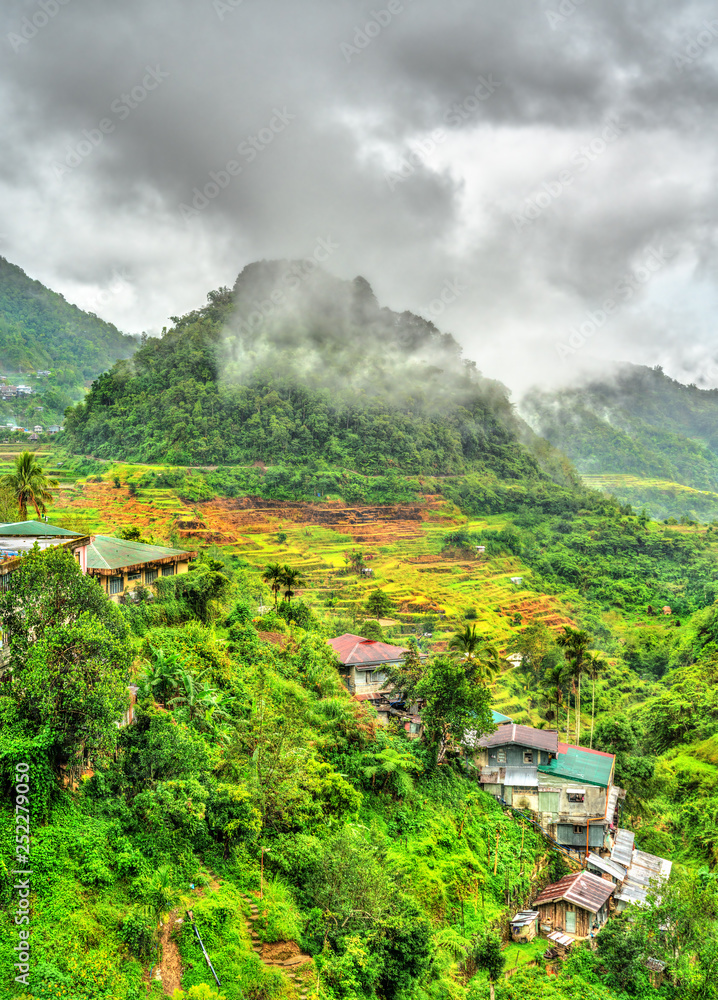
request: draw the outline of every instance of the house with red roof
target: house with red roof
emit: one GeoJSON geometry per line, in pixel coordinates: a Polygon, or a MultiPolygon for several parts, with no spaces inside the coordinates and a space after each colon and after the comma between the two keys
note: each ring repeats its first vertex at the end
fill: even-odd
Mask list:
{"type": "Polygon", "coordinates": [[[357,700],[370,702],[378,712],[380,722],[386,724],[390,715],[399,718],[410,736],[419,736],[421,732],[421,720],[415,710],[406,711],[399,696],[390,701],[392,691],[388,684],[387,667],[400,665],[407,648],[347,633],[327,641],[334,651],[339,661],[339,668],[346,687],[357,700]]]}
{"type": "Polygon", "coordinates": [[[545,887],[534,900],[532,906],[538,911],[540,928],[551,940],[556,940],[561,944],[566,944],[560,939],[564,935],[570,935],[574,938],[586,938],[598,932],[609,917],[609,900],[616,886],[611,882],[586,871],[582,871],[565,876],[557,882],[545,887]]]}

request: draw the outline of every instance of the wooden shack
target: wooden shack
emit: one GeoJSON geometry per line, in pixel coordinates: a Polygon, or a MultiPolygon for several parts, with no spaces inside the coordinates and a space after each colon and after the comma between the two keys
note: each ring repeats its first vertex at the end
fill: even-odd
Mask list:
{"type": "Polygon", "coordinates": [[[511,919],[511,932],[512,940],[519,943],[524,943],[533,940],[536,936],[538,932],[539,912],[535,910],[520,911],[511,919]]]}
{"type": "Polygon", "coordinates": [[[600,929],[608,920],[608,901],[615,888],[612,883],[586,871],[566,875],[558,882],[547,886],[536,898],[533,905],[538,910],[541,930],[545,933],[560,931],[578,938],[586,938],[600,929]]]}

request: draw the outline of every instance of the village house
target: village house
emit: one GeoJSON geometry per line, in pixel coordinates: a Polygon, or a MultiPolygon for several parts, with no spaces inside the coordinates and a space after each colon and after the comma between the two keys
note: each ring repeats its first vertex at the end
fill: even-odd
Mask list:
{"type": "MultiPolygon", "coordinates": [[[[391,698],[392,692],[388,685],[387,667],[401,665],[404,654],[408,652],[407,648],[347,633],[327,641],[337,656],[343,681],[350,693],[359,701],[366,701],[373,705],[379,715],[380,723],[386,725],[391,717],[399,719],[410,737],[421,736],[422,726],[417,706],[405,706],[401,697],[391,698]]],[[[423,659],[427,654],[419,654],[423,659]]]]}
{"type": "Polygon", "coordinates": [[[613,755],[559,742],[557,732],[512,723],[500,725],[494,733],[477,738],[476,733],[467,733],[465,743],[475,749],[475,761],[480,769],[480,779],[483,789],[508,804],[535,813],[542,828],[563,847],[585,855],[591,850],[608,852],[611,847],[610,834],[614,828],[618,801],[624,792],[613,783],[615,759],[613,755]]]}
{"type": "Polygon", "coordinates": [[[540,930],[548,936],[557,931],[578,938],[586,938],[598,932],[609,917],[609,900],[615,888],[612,883],[585,870],[564,876],[561,880],[544,888],[534,900],[533,905],[539,913],[540,930]]]}
{"type": "Polygon", "coordinates": [[[100,535],[86,535],[43,522],[31,520],[22,522],[0,525],[0,586],[6,590],[17,558],[37,544],[41,551],[51,546],[63,545],[73,551],[83,573],[95,576],[107,595],[116,602],[124,592],[142,584],[149,586],[160,576],[188,573],[190,562],[198,553],[162,546],[152,545],[100,535]]]}
{"type": "Polygon", "coordinates": [[[148,587],[160,577],[188,573],[191,559],[196,558],[197,553],[164,546],[153,545],[106,536],[94,535],[89,546],[87,569],[89,574],[96,577],[110,598],[117,601],[126,590],[131,590],[140,585],[148,587]]]}
{"type": "Polygon", "coordinates": [[[83,573],[87,573],[87,550],[90,543],[90,536],[81,534],[36,520],[25,521],[0,525],[0,572],[3,578],[3,589],[7,589],[7,582],[14,566],[13,560],[32,549],[36,543],[40,550],[59,545],[65,545],[75,554],[83,573]]]}

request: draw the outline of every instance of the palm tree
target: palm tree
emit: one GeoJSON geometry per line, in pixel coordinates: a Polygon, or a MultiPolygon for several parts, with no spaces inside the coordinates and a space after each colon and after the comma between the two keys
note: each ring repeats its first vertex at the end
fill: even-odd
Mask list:
{"type": "Polygon", "coordinates": [[[556,729],[558,732],[559,726],[559,709],[560,705],[563,700],[563,684],[565,680],[565,671],[563,666],[559,665],[555,665],[547,670],[544,677],[550,686],[546,694],[547,699],[551,701],[555,701],[556,707],[555,722],[556,720],[556,729]]]}
{"type": "Polygon", "coordinates": [[[588,668],[587,672],[592,681],[592,710],[591,727],[590,748],[592,749],[594,730],[595,708],[595,687],[597,676],[606,666],[605,662],[598,654],[589,654],[587,661],[588,668]]]}
{"type": "Polygon", "coordinates": [[[52,502],[53,496],[49,488],[58,486],[58,481],[47,476],[32,452],[24,451],[15,458],[15,468],[13,472],[4,474],[0,479],[0,486],[10,490],[16,499],[22,520],[27,520],[27,514],[28,504],[32,504],[38,517],[42,516],[46,510],[46,504],[52,502]]]}
{"type": "Polygon", "coordinates": [[[291,604],[291,599],[295,594],[295,588],[305,585],[305,581],[300,570],[297,570],[289,566],[284,566],[281,583],[284,591],[284,596],[290,606],[291,604]]]}
{"type": "Polygon", "coordinates": [[[264,582],[269,584],[275,600],[275,610],[277,606],[278,595],[282,585],[285,567],[278,563],[266,565],[262,578],[264,582]]]}
{"type": "Polygon", "coordinates": [[[467,675],[474,677],[482,683],[489,683],[498,671],[500,664],[498,652],[494,647],[487,643],[475,626],[465,625],[463,632],[456,632],[449,641],[449,649],[464,661],[467,675]]]}
{"type": "MultiPolygon", "coordinates": [[[[575,696],[576,716],[576,723],[575,742],[577,746],[580,739],[581,682],[581,674],[586,671],[587,653],[591,638],[587,632],[573,629],[569,626],[564,626],[564,634],[557,637],[557,644],[565,649],[565,655],[571,669],[572,676],[578,681],[578,690],[575,696]]],[[[568,740],[568,728],[567,730],[567,742],[568,740]]]]}

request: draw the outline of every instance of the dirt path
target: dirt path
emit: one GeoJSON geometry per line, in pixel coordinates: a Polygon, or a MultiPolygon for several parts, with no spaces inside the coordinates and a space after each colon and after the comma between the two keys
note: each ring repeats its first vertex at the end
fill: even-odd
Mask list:
{"type": "Polygon", "coordinates": [[[182,927],[183,919],[180,914],[184,911],[180,908],[171,912],[166,923],[163,923],[159,934],[159,942],[161,959],[152,971],[152,979],[161,979],[164,994],[170,996],[181,987],[182,966],[180,954],[176,939],[172,935],[173,931],[182,927]]]}
{"type": "Polygon", "coordinates": [[[252,945],[252,949],[266,967],[283,972],[290,980],[302,1000],[308,996],[310,985],[308,976],[314,968],[308,965],[313,962],[311,956],[303,953],[295,942],[277,942],[270,944],[261,942],[254,923],[260,918],[260,910],[256,897],[245,894],[244,898],[250,903],[250,915],[246,922],[252,945]]]}

